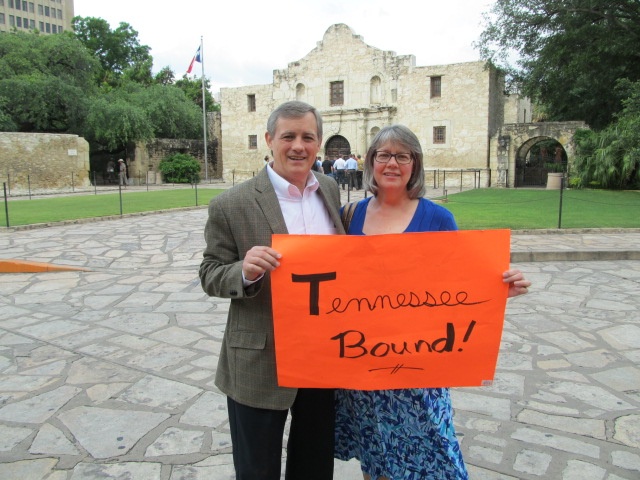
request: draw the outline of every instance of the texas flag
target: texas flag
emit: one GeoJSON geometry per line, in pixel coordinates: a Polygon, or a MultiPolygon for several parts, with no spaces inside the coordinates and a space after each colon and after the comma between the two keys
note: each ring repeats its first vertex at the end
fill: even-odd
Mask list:
{"type": "Polygon", "coordinates": [[[201,47],[198,47],[197,51],[195,55],[191,61],[187,70],[187,73],[191,73],[191,72],[193,68],[194,62],[198,62],[201,63],[201,47]]]}

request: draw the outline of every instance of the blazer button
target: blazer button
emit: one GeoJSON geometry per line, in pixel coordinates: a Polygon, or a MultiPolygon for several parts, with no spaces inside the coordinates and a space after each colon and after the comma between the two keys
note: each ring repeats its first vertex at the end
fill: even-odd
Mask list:
{"type": "Polygon", "coordinates": [[[238,292],[235,290],[231,290],[229,293],[231,294],[229,295],[236,296],[238,295],[238,292]]]}

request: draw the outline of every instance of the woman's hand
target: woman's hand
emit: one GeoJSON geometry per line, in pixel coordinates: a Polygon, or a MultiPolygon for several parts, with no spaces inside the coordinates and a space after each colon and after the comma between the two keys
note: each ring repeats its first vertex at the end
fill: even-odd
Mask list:
{"type": "Polygon", "coordinates": [[[509,284],[508,297],[513,297],[528,293],[528,289],[531,285],[531,282],[525,279],[524,275],[521,271],[516,269],[512,269],[507,271],[503,273],[503,282],[507,283],[509,284]]]}

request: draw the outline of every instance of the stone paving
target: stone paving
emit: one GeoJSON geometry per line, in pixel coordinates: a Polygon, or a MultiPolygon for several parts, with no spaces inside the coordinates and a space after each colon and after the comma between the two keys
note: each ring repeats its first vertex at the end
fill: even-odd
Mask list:
{"type": "MultiPolygon", "coordinates": [[[[0,275],[0,479],[76,479],[225,480],[234,478],[224,396],[214,387],[213,380],[229,301],[204,296],[197,275],[204,244],[205,207],[181,211],[36,229],[0,231],[0,257],[78,266],[89,271],[0,275]]],[[[632,259],[640,250],[640,231],[555,234],[512,233],[513,257],[527,259],[516,264],[535,283],[529,295],[509,300],[496,377],[493,387],[453,389],[452,394],[457,428],[471,479],[633,480],[640,477],[640,261],[632,259]],[[548,259],[551,253],[579,251],[586,261],[548,259]]],[[[336,480],[361,479],[358,462],[336,462],[336,480]]]]}

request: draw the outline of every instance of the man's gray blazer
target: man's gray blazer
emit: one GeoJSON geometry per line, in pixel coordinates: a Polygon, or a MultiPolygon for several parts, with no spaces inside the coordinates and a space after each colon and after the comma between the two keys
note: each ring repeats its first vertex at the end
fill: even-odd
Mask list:
{"type": "MultiPolygon", "coordinates": [[[[298,389],[277,386],[270,279],[268,272],[260,281],[244,289],[242,278],[242,264],[246,252],[254,246],[271,246],[271,235],[289,233],[273,186],[268,177],[267,169],[263,168],[253,179],[244,182],[212,199],[209,205],[209,215],[205,230],[206,246],[199,273],[203,289],[208,295],[231,299],[230,307],[216,374],[215,384],[227,395],[237,402],[251,407],[283,410],[291,407],[298,389]]],[[[337,233],[344,234],[344,229],[339,217],[340,192],[334,179],[314,172],[320,184],[319,192],[335,224],[337,233]]],[[[317,253],[309,251],[310,256],[317,253]]]]}

